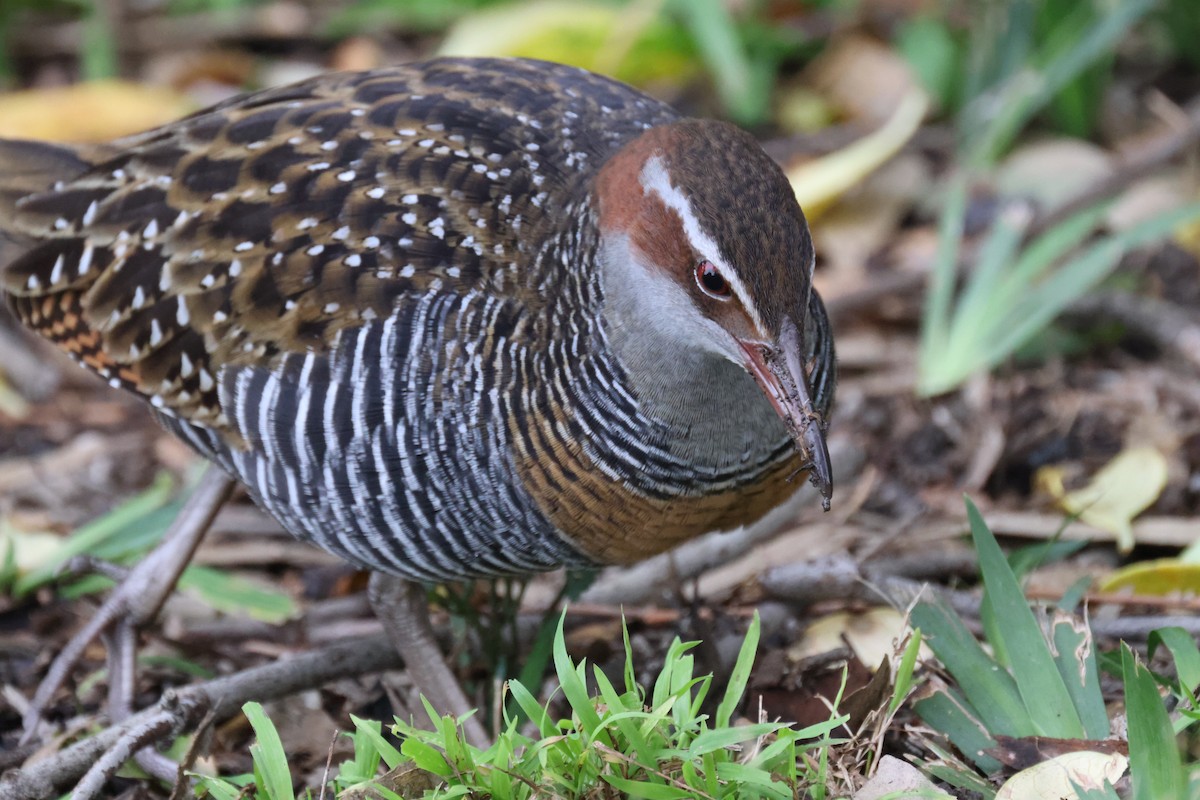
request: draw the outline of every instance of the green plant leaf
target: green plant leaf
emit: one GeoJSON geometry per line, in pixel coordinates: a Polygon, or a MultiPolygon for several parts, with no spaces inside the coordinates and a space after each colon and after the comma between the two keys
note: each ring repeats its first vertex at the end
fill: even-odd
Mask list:
{"type": "Polygon", "coordinates": [[[1071,697],[1073,705],[1077,709],[1086,738],[1097,740],[1106,739],[1110,732],[1110,725],[1100,682],[1095,653],[1095,644],[1090,630],[1086,624],[1072,615],[1058,612],[1053,617],[1051,628],[1055,662],[1071,697]]]}
{"type": "Polygon", "coordinates": [[[927,292],[919,345],[918,390],[922,395],[931,395],[948,389],[955,384],[942,376],[942,372],[952,372],[942,365],[942,359],[949,346],[951,308],[956,280],[957,264],[963,232],[967,197],[967,177],[959,174],[948,188],[939,224],[938,243],[927,292]]]}
{"type": "Polygon", "coordinates": [[[956,39],[946,21],[934,16],[919,16],[902,22],[896,37],[896,47],[912,67],[922,85],[943,110],[954,105],[961,87],[961,74],[958,68],[963,56],[961,45],[956,39]]]}
{"type": "MultiPolygon", "coordinates": [[[[1066,86],[1092,64],[1104,57],[1155,4],[1155,0],[1118,0],[1105,13],[1096,15],[1088,27],[1066,42],[1064,48],[1054,51],[1044,50],[1030,60],[1022,53],[1016,54],[1000,72],[1008,76],[994,92],[980,92],[972,102],[966,117],[980,126],[972,131],[970,121],[966,126],[969,162],[985,169],[999,158],[1026,123],[1066,86]]],[[[1013,7],[1028,7],[1027,3],[1013,3],[1013,7]]]]}
{"type": "Polygon", "coordinates": [[[755,611],[740,650],[723,696],[718,706],[713,724],[720,729],[728,726],[741,703],[752,669],[760,637],[761,625],[757,611],[755,611]]]}
{"type": "Polygon", "coordinates": [[[582,729],[590,740],[600,726],[600,719],[588,694],[584,680],[584,664],[574,665],[566,651],[564,630],[565,610],[560,617],[559,624],[553,647],[553,659],[557,675],[564,694],[575,715],[579,718],[582,729]]]}
{"type": "Polygon", "coordinates": [[[634,719],[645,716],[639,702],[637,709],[629,709],[624,698],[620,697],[603,671],[596,667],[594,671],[595,679],[602,698],[608,708],[607,723],[616,725],[629,745],[629,750],[637,759],[648,758],[651,754],[647,743],[634,719]],[[625,714],[620,712],[627,711],[636,711],[636,714],[625,714]]]}
{"type": "Polygon", "coordinates": [[[696,736],[686,751],[693,756],[699,756],[711,752],[732,747],[746,741],[750,741],[776,732],[787,726],[782,723],[759,723],[734,727],[721,727],[714,730],[705,731],[696,736]]]}
{"type": "Polygon", "coordinates": [[[508,681],[507,687],[508,691],[528,719],[534,723],[542,737],[547,737],[554,735],[558,729],[546,711],[520,681],[508,681]]]}
{"type": "Polygon", "coordinates": [[[895,672],[892,695],[888,707],[888,714],[894,714],[911,691],[913,683],[913,677],[922,642],[922,635],[920,627],[915,627],[912,631],[895,672]]]}
{"type": "Polygon", "coordinates": [[[648,800],[691,800],[695,796],[692,790],[669,785],[648,783],[643,781],[633,780],[610,774],[600,776],[604,782],[631,798],[644,798],[648,800]]]}
{"type": "Polygon", "coordinates": [[[931,601],[923,601],[914,606],[911,615],[914,624],[925,632],[926,642],[958,683],[967,699],[963,703],[971,716],[977,716],[991,733],[1016,737],[1034,735],[1034,727],[1012,676],[986,653],[958,616],[936,595],[931,601]]]}
{"type": "Polygon", "coordinates": [[[728,6],[721,0],[675,0],[671,7],[691,33],[707,66],[723,106],[736,121],[746,125],[757,124],[765,118],[769,102],[773,73],[757,69],[739,38],[728,6]]]}
{"type": "Polygon", "coordinates": [[[976,716],[977,712],[959,695],[947,687],[940,687],[915,703],[914,707],[920,717],[933,728],[944,735],[968,758],[987,774],[993,774],[1001,768],[1001,763],[985,752],[998,744],[987,726],[976,716]]]}
{"type": "Polygon", "coordinates": [[[1012,661],[1013,676],[1036,734],[1059,738],[1083,738],[1083,727],[1042,632],[997,542],[973,503],[967,497],[966,504],[972,537],[979,559],[985,590],[996,613],[996,624],[1012,661]]]}
{"type": "MultiPolygon", "coordinates": [[[[372,756],[380,757],[389,769],[395,769],[405,760],[401,752],[382,736],[382,727],[380,722],[360,719],[351,713],[350,718],[355,727],[356,758],[359,741],[369,743],[372,756]]],[[[376,757],[369,760],[378,760],[376,757]]]]}
{"type": "Polygon", "coordinates": [[[261,705],[255,702],[248,702],[241,707],[255,732],[257,741],[250,749],[254,764],[257,783],[266,793],[269,800],[294,800],[294,792],[288,759],[277,730],[265,713],[261,705]]]}
{"type": "MultiPolygon", "coordinates": [[[[14,585],[14,594],[19,598],[52,580],[62,566],[73,557],[87,554],[99,557],[111,557],[111,552],[106,554],[101,548],[116,538],[124,536],[131,531],[145,530],[147,517],[166,506],[171,499],[175,483],[169,473],[160,472],[148,488],[132,498],[120,504],[108,513],[78,529],[71,536],[48,561],[46,565],[18,579],[14,585]]],[[[164,520],[165,524],[157,526],[155,541],[164,533],[169,522],[164,520]]]]}
{"type": "Polygon", "coordinates": [[[1165,646],[1171,652],[1180,684],[1187,692],[1194,693],[1200,685],[1200,650],[1195,639],[1184,628],[1172,626],[1156,629],[1149,634],[1147,645],[1149,659],[1153,657],[1159,646],[1165,646]]]}
{"type": "Polygon", "coordinates": [[[295,614],[296,608],[290,596],[284,591],[257,585],[237,575],[222,570],[196,565],[188,567],[180,578],[179,587],[192,590],[214,609],[228,613],[245,614],[254,619],[275,624],[283,623],[295,614]]]}
{"type": "Polygon", "coordinates": [[[442,777],[447,778],[455,774],[455,770],[449,762],[444,752],[422,740],[416,735],[416,731],[410,728],[406,724],[398,722],[397,727],[405,738],[400,747],[401,753],[410,760],[419,768],[442,777]]]}
{"type": "Polygon", "coordinates": [[[1125,691],[1130,763],[1134,800],[1164,800],[1187,797],[1187,782],[1174,732],[1153,675],[1137,658],[1127,645],[1122,644],[1121,653],[1122,675],[1125,691]]]}

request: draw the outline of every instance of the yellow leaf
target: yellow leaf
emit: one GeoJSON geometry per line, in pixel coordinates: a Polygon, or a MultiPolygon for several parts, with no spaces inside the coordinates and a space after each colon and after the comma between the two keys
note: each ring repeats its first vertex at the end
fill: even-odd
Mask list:
{"type": "MultiPolygon", "coordinates": [[[[789,657],[798,660],[826,653],[848,645],[861,663],[872,669],[896,652],[896,642],[902,639],[908,630],[908,620],[904,615],[890,607],[879,607],[860,612],[834,612],[813,622],[807,629],[802,639],[788,650],[789,657]]],[[[923,654],[927,657],[931,654],[923,648],[923,654]]]]}
{"type": "Polygon", "coordinates": [[[189,112],[193,107],[186,97],[170,89],[116,81],[100,81],[70,86],[0,94],[0,137],[67,142],[103,142],[149,129],[173,120],[189,112]]]}
{"type": "Polygon", "coordinates": [[[1124,450],[1094,475],[1088,485],[1072,492],[1064,492],[1061,468],[1049,467],[1039,470],[1036,480],[1038,486],[1055,498],[1064,510],[1079,517],[1085,523],[1113,533],[1122,552],[1128,552],[1134,544],[1131,520],[1155,502],[1167,484],[1168,468],[1166,460],[1159,451],[1151,447],[1138,447],[1124,450]]]}
{"type": "Polygon", "coordinates": [[[1100,591],[1109,592],[1128,590],[1135,594],[1159,596],[1168,595],[1200,595],[1200,564],[1182,562],[1177,559],[1159,559],[1136,563],[1118,570],[1106,577],[1099,585],[1100,591]]]}
{"type": "Polygon", "coordinates": [[[441,55],[470,56],[512,56],[540,59],[573,65],[612,76],[625,82],[640,86],[662,82],[680,84],[699,72],[699,65],[692,48],[662,16],[662,0],[639,0],[622,8],[606,3],[557,0],[532,0],[488,9],[462,17],[448,33],[439,49],[441,55]]]}
{"type": "Polygon", "coordinates": [[[887,122],[880,128],[840,150],[790,169],[787,173],[800,204],[809,218],[813,218],[895,155],[916,132],[929,107],[928,97],[923,90],[914,87],[903,99],[887,122]]]}
{"type": "Polygon", "coordinates": [[[62,537],[47,532],[18,530],[5,519],[0,519],[0,566],[10,552],[18,574],[24,574],[47,565],[60,550],[63,541],[62,537]]]}
{"type": "Polygon", "coordinates": [[[1106,781],[1114,785],[1124,774],[1128,765],[1128,757],[1119,753],[1107,754],[1089,751],[1081,751],[1062,754],[1021,771],[1009,778],[996,794],[996,800],[1077,800],[1080,796],[1075,787],[1085,790],[1102,790],[1106,781]]]}

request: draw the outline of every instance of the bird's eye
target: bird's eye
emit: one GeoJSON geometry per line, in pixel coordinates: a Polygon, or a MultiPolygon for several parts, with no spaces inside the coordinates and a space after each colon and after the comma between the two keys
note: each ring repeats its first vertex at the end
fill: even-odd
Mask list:
{"type": "Polygon", "coordinates": [[[732,295],[731,287],[725,278],[715,266],[709,260],[703,260],[695,267],[695,279],[700,288],[709,296],[719,300],[728,300],[732,295]]]}

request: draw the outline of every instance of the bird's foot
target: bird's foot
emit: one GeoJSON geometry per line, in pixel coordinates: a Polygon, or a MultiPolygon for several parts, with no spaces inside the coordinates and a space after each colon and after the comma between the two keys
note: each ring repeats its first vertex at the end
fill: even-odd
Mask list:
{"type": "Polygon", "coordinates": [[[439,713],[450,714],[460,719],[468,742],[480,748],[488,746],[489,738],[460,684],[442,654],[429,618],[428,602],[424,588],[418,583],[380,573],[373,573],[370,580],[369,591],[372,606],[393,645],[402,657],[411,680],[431,706],[439,713]]]}

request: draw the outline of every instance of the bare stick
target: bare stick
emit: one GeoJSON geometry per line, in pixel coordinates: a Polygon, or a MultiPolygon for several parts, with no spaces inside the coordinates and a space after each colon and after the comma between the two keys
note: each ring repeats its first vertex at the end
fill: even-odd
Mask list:
{"type": "Polygon", "coordinates": [[[172,730],[184,730],[195,725],[210,712],[217,721],[233,716],[249,700],[268,701],[313,688],[338,679],[399,668],[404,663],[386,636],[378,635],[343,642],[176,691],[167,693],[157,706],[139,712],[123,722],[22,769],[10,771],[0,778],[0,798],[7,800],[46,800],[69,790],[107,751],[116,746],[132,731],[142,730],[165,714],[172,720],[172,730]]]}
{"type": "MultiPolygon", "coordinates": [[[[42,713],[79,661],[85,650],[96,637],[122,619],[133,629],[155,617],[198,545],[213,518],[232,490],[232,480],[217,468],[210,466],[159,545],[130,572],[126,580],[116,588],[84,628],[69,641],[53,662],[23,717],[25,731],[22,741],[30,740],[40,721],[42,713]]],[[[123,687],[132,676],[115,683],[123,687]]]]}

